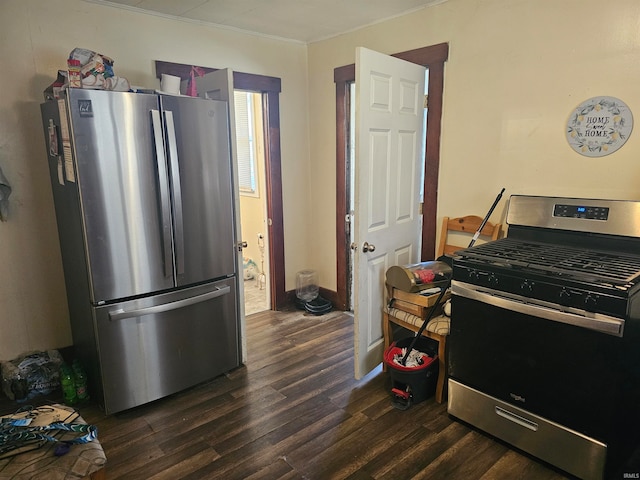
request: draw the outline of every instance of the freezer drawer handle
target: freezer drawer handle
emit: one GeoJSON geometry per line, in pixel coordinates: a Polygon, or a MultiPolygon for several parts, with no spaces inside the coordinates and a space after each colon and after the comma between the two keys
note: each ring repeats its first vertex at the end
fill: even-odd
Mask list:
{"type": "Polygon", "coordinates": [[[228,285],[223,287],[217,287],[214,291],[193,297],[188,298],[177,301],[155,306],[134,310],[125,311],[124,309],[120,309],[109,312],[109,319],[113,321],[153,314],[165,312],[185,307],[229,294],[231,289],[228,285]]]}

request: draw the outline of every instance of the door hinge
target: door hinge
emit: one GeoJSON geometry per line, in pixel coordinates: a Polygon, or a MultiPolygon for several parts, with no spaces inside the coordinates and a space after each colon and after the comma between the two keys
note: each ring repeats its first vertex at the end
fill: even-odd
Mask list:
{"type": "Polygon", "coordinates": [[[423,213],[423,209],[424,203],[422,202],[420,202],[419,207],[419,214],[422,215],[423,213]]]}
{"type": "Polygon", "coordinates": [[[428,94],[425,94],[424,97],[424,103],[423,108],[428,108],[428,94]]]}

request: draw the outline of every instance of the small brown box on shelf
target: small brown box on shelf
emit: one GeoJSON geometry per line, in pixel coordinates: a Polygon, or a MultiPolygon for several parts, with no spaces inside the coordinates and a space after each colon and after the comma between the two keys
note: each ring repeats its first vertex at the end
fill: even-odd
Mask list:
{"type": "MultiPolygon", "coordinates": [[[[432,294],[426,294],[412,293],[403,291],[396,288],[391,287],[390,292],[390,298],[409,303],[424,307],[430,307],[435,304],[439,296],[440,292],[430,293],[432,294]]],[[[448,297],[449,293],[447,292],[443,298],[444,301],[448,297]]]]}
{"type": "MultiPolygon", "coordinates": [[[[396,288],[388,286],[389,295],[389,299],[392,303],[392,307],[420,317],[424,319],[439,297],[440,292],[429,294],[422,294],[405,292],[396,288]]],[[[442,299],[442,303],[449,298],[450,293],[446,292],[442,299]]],[[[433,316],[435,316],[441,312],[436,311],[433,316]]]]}

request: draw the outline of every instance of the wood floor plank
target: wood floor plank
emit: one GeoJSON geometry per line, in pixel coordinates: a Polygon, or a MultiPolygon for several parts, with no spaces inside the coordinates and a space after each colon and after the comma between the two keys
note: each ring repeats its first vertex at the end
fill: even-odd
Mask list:
{"type": "Polygon", "coordinates": [[[499,443],[491,441],[479,433],[472,430],[450,448],[445,451],[424,469],[415,475],[415,479],[428,479],[433,478],[435,470],[449,478],[478,478],[507,451],[506,447],[499,443]]]}
{"type": "MultiPolygon", "coordinates": [[[[322,455],[335,443],[359,430],[369,423],[369,419],[361,414],[349,415],[341,411],[336,411],[331,415],[298,432],[293,436],[281,442],[275,446],[284,450],[284,454],[288,461],[295,461],[297,451],[297,456],[302,462],[302,471],[298,470],[302,475],[309,465],[309,470],[313,470],[313,466],[307,464],[307,459],[313,459],[322,455]]],[[[308,478],[319,478],[312,476],[308,478]]]]}
{"type": "Polygon", "coordinates": [[[163,450],[170,449],[173,443],[188,442],[193,441],[193,438],[215,439],[213,446],[220,444],[242,430],[250,429],[271,410],[284,409],[284,406],[277,407],[282,395],[276,394],[269,397],[264,397],[262,402],[258,402],[246,405],[236,401],[229,403],[224,411],[216,410],[211,410],[179,426],[167,429],[164,439],[160,444],[163,450]]]}
{"type": "Polygon", "coordinates": [[[325,403],[322,398],[314,397],[289,408],[280,408],[271,413],[249,419],[235,428],[230,429],[223,435],[218,435],[211,437],[210,442],[217,450],[224,454],[240,448],[249,443],[263,437],[272,440],[267,436],[281,429],[286,429],[287,426],[292,427],[291,423],[298,420],[297,426],[302,427],[314,421],[320,416],[327,415],[331,408],[322,408],[325,403]]]}
{"type": "Polygon", "coordinates": [[[479,480],[499,480],[507,478],[518,478],[522,480],[555,480],[562,479],[565,477],[556,471],[546,467],[540,463],[531,461],[526,457],[512,450],[508,450],[496,463],[479,478],[479,480]]]}
{"type": "Polygon", "coordinates": [[[387,479],[412,478],[450,448],[451,445],[461,440],[469,432],[463,426],[454,423],[438,434],[434,435],[422,426],[396,444],[387,454],[366,465],[365,469],[372,474],[373,478],[387,479]]]}
{"type": "Polygon", "coordinates": [[[185,445],[174,444],[170,452],[166,452],[152,463],[146,463],[136,469],[130,470],[126,473],[129,478],[136,478],[152,480],[172,480],[180,477],[192,472],[196,471],[203,466],[211,463],[221,457],[218,453],[204,442],[193,442],[185,445]]]}
{"type": "Polygon", "coordinates": [[[345,437],[327,442],[324,438],[324,450],[313,458],[307,453],[307,445],[302,445],[287,456],[294,461],[293,465],[301,471],[314,472],[320,478],[345,478],[387,450],[418,427],[416,423],[406,423],[402,429],[397,428],[403,411],[393,410],[376,420],[368,422],[356,431],[345,437]]]}
{"type": "Polygon", "coordinates": [[[245,480],[265,480],[293,478],[299,478],[297,473],[293,469],[284,459],[280,458],[271,464],[246,477],[245,480]]]}
{"type": "MultiPolygon", "coordinates": [[[[199,427],[227,423],[232,416],[244,414],[245,404],[229,397],[225,397],[221,402],[212,402],[202,405],[195,405],[191,407],[175,410],[173,414],[149,423],[157,433],[169,432],[173,438],[185,432],[190,433],[199,427]]],[[[285,396],[268,386],[259,390],[250,392],[243,400],[252,404],[260,405],[265,409],[283,400],[285,396]]]]}
{"type": "Polygon", "coordinates": [[[246,444],[242,450],[235,450],[196,470],[181,476],[180,480],[224,479],[235,480],[241,480],[266,468],[274,462],[278,457],[277,452],[272,451],[272,446],[263,438],[259,438],[253,442],[246,444]]]}

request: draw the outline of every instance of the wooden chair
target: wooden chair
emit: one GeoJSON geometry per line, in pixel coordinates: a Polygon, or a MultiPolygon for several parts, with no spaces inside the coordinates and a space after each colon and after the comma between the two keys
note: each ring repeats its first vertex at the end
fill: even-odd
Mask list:
{"type": "MultiPolygon", "coordinates": [[[[446,255],[450,255],[459,250],[465,249],[482,223],[483,218],[471,215],[468,216],[452,218],[448,217],[443,218],[439,245],[436,254],[436,258],[446,255]],[[450,236],[450,232],[458,232],[462,234],[456,243],[452,243],[455,239],[452,237],[456,234],[450,236]],[[466,238],[466,244],[463,246],[461,238],[466,238]]],[[[500,223],[494,224],[487,222],[480,233],[480,238],[485,241],[496,240],[500,237],[502,225],[500,223]]]]}
{"type": "MultiPolygon", "coordinates": [[[[426,297],[416,294],[404,292],[391,288],[387,285],[388,299],[394,299],[394,304],[391,308],[386,307],[383,312],[383,327],[384,345],[385,351],[393,340],[392,324],[398,325],[417,334],[429,311],[430,304],[426,297]]],[[[466,248],[484,219],[477,216],[466,216],[457,218],[444,217],[443,221],[439,246],[437,251],[436,259],[445,254],[450,255],[459,250],[466,248]],[[449,232],[459,232],[467,235],[468,239],[466,245],[462,246],[451,243],[454,239],[449,236],[449,232]]],[[[446,396],[445,392],[447,372],[446,341],[450,328],[449,318],[444,315],[436,315],[428,323],[422,334],[424,336],[438,341],[438,351],[439,371],[435,395],[437,403],[442,403],[446,396]]],[[[501,224],[494,224],[487,222],[480,233],[483,240],[497,240],[501,233],[501,224]]],[[[459,237],[457,243],[463,243],[459,237]]]]}

